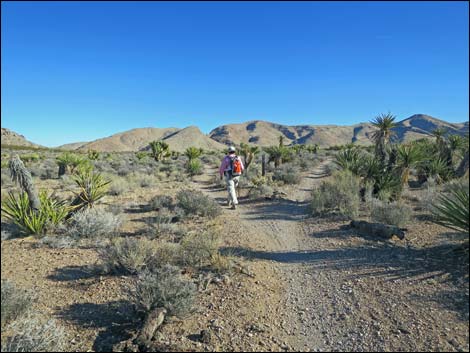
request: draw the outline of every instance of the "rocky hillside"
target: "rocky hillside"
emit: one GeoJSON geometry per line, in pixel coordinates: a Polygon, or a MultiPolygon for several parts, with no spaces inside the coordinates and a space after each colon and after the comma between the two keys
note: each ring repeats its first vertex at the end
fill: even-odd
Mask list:
{"type": "Polygon", "coordinates": [[[41,147],[42,148],[43,146],[33,143],[27,140],[24,136],[17,133],[11,130],[2,127],[1,130],[1,145],[12,145],[16,146],[37,147],[41,147]]]}
{"type": "MultiPolygon", "coordinates": [[[[238,144],[242,142],[265,146],[274,145],[278,143],[279,136],[283,135],[285,139],[285,144],[295,143],[298,144],[317,144],[324,147],[335,145],[340,145],[353,142],[364,145],[371,144],[371,135],[375,129],[371,123],[361,123],[350,126],[324,125],[303,125],[291,126],[272,123],[265,121],[250,121],[245,123],[224,125],[215,129],[210,132],[210,137],[224,144],[238,144]]],[[[395,129],[397,136],[400,141],[407,141],[430,136],[431,132],[437,128],[441,127],[447,129],[449,133],[460,134],[468,133],[468,122],[459,124],[452,124],[426,115],[418,114],[398,123],[398,125],[395,129]]]]}

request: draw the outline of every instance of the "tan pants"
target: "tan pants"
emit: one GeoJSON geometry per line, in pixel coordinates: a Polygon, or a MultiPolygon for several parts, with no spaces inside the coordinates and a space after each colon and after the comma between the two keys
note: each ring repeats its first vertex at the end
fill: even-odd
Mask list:
{"type": "Polygon", "coordinates": [[[236,188],[238,185],[240,176],[232,177],[228,176],[230,175],[225,175],[225,179],[227,187],[227,189],[229,197],[228,199],[233,203],[231,204],[237,205],[238,201],[236,192],[236,188]]]}

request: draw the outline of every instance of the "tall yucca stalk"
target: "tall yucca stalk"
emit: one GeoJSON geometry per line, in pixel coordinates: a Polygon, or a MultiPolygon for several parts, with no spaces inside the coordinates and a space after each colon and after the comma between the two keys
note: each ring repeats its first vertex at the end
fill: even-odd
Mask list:
{"type": "Polygon", "coordinates": [[[33,183],[31,174],[27,168],[26,168],[21,160],[17,154],[9,162],[9,167],[10,173],[12,180],[19,184],[20,186],[27,194],[29,202],[29,206],[32,211],[35,212],[39,211],[41,205],[39,197],[37,192],[33,183]]]}
{"type": "Polygon", "coordinates": [[[389,113],[387,114],[382,114],[374,118],[371,122],[371,124],[379,129],[372,134],[372,138],[375,144],[375,149],[376,157],[384,164],[386,164],[388,159],[387,146],[390,142],[391,137],[395,134],[392,129],[398,125],[395,122],[395,116],[389,113]]]}
{"type": "Polygon", "coordinates": [[[449,228],[464,232],[468,234],[469,230],[469,192],[468,185],[464,186],[464,185],[455,184],[450,187],[450,191],[449,195],[441,195],[433,205],[432,211],[436,218],[436,222],[449,228]]]}

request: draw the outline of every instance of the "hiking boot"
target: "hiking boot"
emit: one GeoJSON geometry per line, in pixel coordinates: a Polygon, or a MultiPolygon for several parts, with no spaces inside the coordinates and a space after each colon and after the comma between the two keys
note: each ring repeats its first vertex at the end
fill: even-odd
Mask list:
{"type": "Polygon", "coordinates": [[[232,204],[231,209],[235,210],[236,208],[237,210],[237,205],[236,204],[232,204]]]}

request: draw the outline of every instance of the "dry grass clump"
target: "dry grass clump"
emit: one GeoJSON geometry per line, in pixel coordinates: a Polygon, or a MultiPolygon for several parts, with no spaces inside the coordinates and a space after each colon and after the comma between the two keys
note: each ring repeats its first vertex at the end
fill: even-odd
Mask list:
{"type": "Polygon", "coordinates": [[[198,234],[192,234],[185,237],[181,243],[181,250],[180,261],[182,265],[197,268],[210,265],[212,261],[213,257],[215,257],[218,252],[220,244],[220,238],[215,232],[205,232],[198,234]]]}

